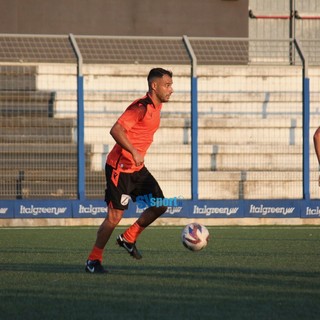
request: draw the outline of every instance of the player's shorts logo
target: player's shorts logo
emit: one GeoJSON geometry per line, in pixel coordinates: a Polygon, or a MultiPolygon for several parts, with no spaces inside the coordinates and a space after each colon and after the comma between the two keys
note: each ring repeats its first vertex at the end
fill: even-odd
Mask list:
{"type": "Polygon", "coordinates": [[[126,194],[122,194],[121,197],[121,201],[120,199],[121,205],[125,205],[124,206],[128,204],[130,199],[132,198],[130,196],[126,194]]]}

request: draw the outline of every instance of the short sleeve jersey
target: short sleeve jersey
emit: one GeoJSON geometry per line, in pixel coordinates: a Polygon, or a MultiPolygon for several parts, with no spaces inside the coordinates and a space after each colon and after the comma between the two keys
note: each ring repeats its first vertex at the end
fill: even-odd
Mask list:
{"type": "MultiPolygon", "coordinates": [[[[156,107],[153,103],[151,98],[147,93],[147,95],[133,102],[118,119],[117,121],[126,131],[127,138],[140,154],[144,156],[153,141],[153,137],[160,124],[160,114],[162,105],[156,107]],[[141,106],[145,107],[145,115],[141,114],[141,106]]],[[[110,152],[107,157],[107,163],[118,170],[124,172],[130,172],[139,171],[144,165],[136,166],[131,153],[125,150],[117,143],[110,152]]]]}

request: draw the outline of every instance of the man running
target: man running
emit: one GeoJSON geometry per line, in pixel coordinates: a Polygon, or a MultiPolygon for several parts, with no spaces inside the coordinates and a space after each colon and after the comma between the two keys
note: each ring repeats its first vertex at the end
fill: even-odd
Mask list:
{"type": "MultiPolygon", "coordinates": [[[[107,271],[102,265],[103,251],[115,228],[121,220],[130,200],[135,201],[138,196],[151,195],[155,198],[164,198],[163,192],[155,179],[144,165],[144,158],[148,149],[153,141],[153,136],[159,127],[162,103],[168,102],[173,91],[172,72],[161,68],[150,69],[147,79],[148,83],[148,91],[145,96],[133,102],[118,119],[111,129],[110,132],[116,143],[107,158],[105,170],[106,178],[106,187],[105,198],[108,208],[107,216],[98,229],[96,240],[92,250],[87,259],[85,270],[91,273],[106,273],[107,271]]],[[[142,257],[136,246],[136,241],[141,232],[152,223],[166,211],[166,206],[153,207],[147,208],[133,224],[117,237],[117,244],[125,249],[134,259],[141,259],[142,257]]]]}

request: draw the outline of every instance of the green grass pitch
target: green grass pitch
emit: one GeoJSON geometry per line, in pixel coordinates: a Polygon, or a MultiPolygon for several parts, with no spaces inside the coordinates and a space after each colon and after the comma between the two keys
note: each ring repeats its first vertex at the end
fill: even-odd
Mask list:
{"type": "Polygon", "coordinates": [[[84,273],[84,264],[95,238],[97,227],[33,228],[0,228],[0,248],[1,252],[0,275],[0,316],[1,320],[12,319],[34,320],[39,319],[104,319],[109,320],[120,319],[202,319],[280,319],[301,320],[320,319],[320,227],[306,227],[208,227],[211,237],[208,247],[198,253],[189,251],[181,245],[180,236],[183,227],[150,227],[141,234],[137,244],[144,257],[139,261],[132,259],[123,249],[115,245],[115,236],[125,228],[117,228],[105,251],[104,265],[111,271],[105,276],[84,273]]]}

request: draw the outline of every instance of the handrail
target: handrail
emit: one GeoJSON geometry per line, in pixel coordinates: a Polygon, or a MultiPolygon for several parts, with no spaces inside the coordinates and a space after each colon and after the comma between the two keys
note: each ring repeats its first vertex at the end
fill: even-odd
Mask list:
{"type": "Polygon", "coordinates": [[[249,17],[253,19],[285,19],[287,20],[292,18],[292,16],[290,15],[258,15],[254,14],[252,10],[249,10],[249,17]]]}
{"type": "Polygon", "coordinates": [[[302,15],[296,10],[294,14],[294,17],[299,20],[320,20],[320,16],[310,15],[306,14],[302,14],[302,15]]]}
{"type": "Polygon", "coordinates": [[[249,18],[254,19],[277,19],[288,20],[294,18],[298,20],[320,20],[320,14],[318,17],[317,15],[301,14],[296,10],[295,10],[293,14],[288,15],[284,15],[264,14],[255,14],[250,8],[249,13],[249,18]]]}

